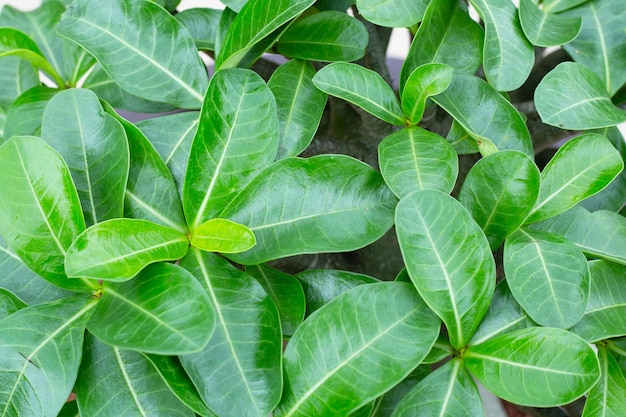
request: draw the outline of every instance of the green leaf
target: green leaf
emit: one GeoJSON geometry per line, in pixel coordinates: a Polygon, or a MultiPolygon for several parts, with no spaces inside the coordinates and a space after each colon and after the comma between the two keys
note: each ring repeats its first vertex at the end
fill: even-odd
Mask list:
{"type": "Polygon", "coordinates": [[[519,6],[519,16],[522,28],[529,41],[534,45],[543,47],[558,46],[570,42],[579,34],[582,24],[582,19],[579,17],[570,17],[559,15],[549,13],[541,9],[531,0],[521,0],[519,6]]]}
{"type": "Polygon", "coordinates": [[[57,33],[77,43],[93,55],[117,84],[130,93],[146,99],[165,102],[181,108],[199,108],[207,86],[207,75],[190,34],[178,21],[166,11],[152,2],[144,0],[129,2],[122,0],[113,0],[100,4],[87,0],[76,0],[68,8],[57,27],[57,33]],[[157,21],[159,30],[155,31],[154,21],[157,21]]]}
{"type": "Polygon", "coordinates": [[[431,0],[423,19],[416,33],[405,61],[402,67],[400,77],[400,89],[403,90],[406,81],[413,71],[421,65],[432,63],[439,63],[447,65],[462,73],[473,74],[481,66],[484,34],[482,29],[469,15],[466,7],[455,0],[431,0]]]}
{"type": "Polygon", "coordinates": [[[219,214],[240,190],[261,170],[275,159],[279,143],[279,126],[274,98],[269,88],[259,75],[250,70],[238,69],[217,72],[212,79],[203,105],[199,127],[192,145],[187,168],[183,192],[183,205],[188,224],[192,232],[203,223],[219,214]]]}
{"type": "Polygon", "coordinates": [[[438,191],[427,190],[412,193],[401,200],[396,210],[396,231],[405,264],[413,283],[430,308],[440,317],[447,327],[452,346],[459,349],[467,344],[488,309],[495,288],[495,263],[486,237],[461,204],[453,198],[438,191]],[[454,233],[454,239],[450,240],[450,233],[454,233]]]}
{"type": "Polygon", "coordinates": [[[299,327],[287,346],[284,356],[285,366],[285,391],[275,416],[286,417],[308,415],[345,416],[383,393],[398,383],[414,369],[428,353],[438,334],[439,328],[438,321],[409,283],[388,282],[360,286],[341,295],[317,311],[299,327]],[[367,374],[355,373],[354,369],[364,369],[367,368],[367,374]],[[371,311],[377,311],[377,320],[371,321],[371,311]]]}
{"type": "Polygon", "coordinates": [[[369,40],[369,36],[366,28],[363,23],[343,12],[335,11],[324,11],[311,14],[295,21],[280,37],[277,43],[277,50],[286,57],[328,62],[339,61],[354,61],[363,57],[369,40]]]}
{"type": "Polygon", "coordinates": [[[419,127],[415,126],[397,131],[386,137],[379,145],[378,151],[380,170],[386,182],[399,199],[404,197],[414,191],[425,190],[436,190],[448,193],[452,191],[458,174],[458,157],[452,146],[445,140],[438,135],[419,127]]]}
{"type": "Polygon", "coordinates": [[[196,352],[204,348],[212,334],[215,326],[215,312],[208,298],[200,285],[189,272],[179,266],[167,263],[158,263],[147,267],[139,273],[136,279],[121,283],[107,283],[103,289],[103,294],[97,307],[88,324],[89,331],[101,341],[117,347],[164,355],[171,354],[175,355],[196,352]]]}
{"type": "MultiPolygon", "coordinates": [[[[582,29],[578,36],[571,42],[563,47],[573,59],[595,73],[601,80],[610,96],[614,96],[626,81],[626,73],[622,70],[626,65],[626,56],[623,52],[626,45],[626,36],[624,36],[624,20],[626,16],[626,11],[619,2],[602,0],[604,1],[590,1],[580,7],[573,8],[561,15],[571,18],[582,18],[582,29]]],[[[571,0],[571,2],[581,3],[585,0],[571,0]]],[[[543,5],[548,7],[552,5],[543,5]]]]}
{"type": "Polygon", "coordinates": [[[78,196],[73,184],[67,167],[60,155],[39,138],[25,136],[14,138],[0,146],[0,180],[0,199],[3,203],[0,212],[0,233],[14,253],[18,255],[26,265],[44,278],[61,288],[77,291],[89,290],[89,286],[82,280],[68,280],[64,270],[65,255],[74,239],[85,229],[85,225],[78,196]]]}
{"type": "Polygon", "coordinates": [[[149,360],[140,353],[108,346],[99,341],[94,336],[88,336],[85,341],[84,354],[75,388],[78,405],[81,415],[88,416],[116,417],[122,415],[131,416],[165,415],[173,417],[193,417],[194,413],[183,405],[169,389],[149,360]]]}
{"type": "Polygon", "coordinates": [[[566,239],[551,233],[532,230],[519,229],[507,238],[504,249],[504,270],[511,291],[519,303],[533,320],[543,326],[567,329],[575,324],[583,316],[589,295],[589,273],[586,258],[576,246],[566,239]]]}
{"type": "Polygon", "coordinates": [[[463,360],[471,372],[483,385],[500,398],[517,404],[538,407],[553,407],[571,402],[585,393],[595,384],[600,375],[598,360],[592,348],[584,341],[575,335],[564,330],[552,328],[533,327],[498,336],[481,344],[470,347],[465,353],[463,360]]]}
{"type": "Polygon", "coordinates": [[[626,335],[626,266],[600,260],[589,262],[589,268],[591,276],[590,282],[589,301],[585,305],[586,309],[582,318],[569,330],[590,342],[597,342],[605,339],[626,335]]]}
{"type": "Polygon", "coordinates": [[[0,366],[2,370],[2,386],[0,394],[0,415],[25,417],[50,415],[56,416],[72,391],[81,360],[84,330],[90,311],[96,304],[95,300],[83,296],[63,299],[55,302],[23,308],[0,322],[0,366]]]}
{"type": "Polygon", "coordinates": [[[181,261],[181,265],[192,272],[202,285],[216,311],[216,329],[210,341],[203,351],[195,354],[181,356],[181,362],[210,409],[220,416],[234,415],[243,417],[266,416],[274,409],[281,395],[282,385],[281,349],[282,345],[279,314],[270,297],[253,277],[239,270],[224,259],[212,254],[192,249],[189,255],[181,261]]]}
{"type": "Polygon", "coordinates": [[[532,158],[533,150],[530,135],[523,118],[513,105],[489,84],[480,78],[470,75],[455,73],[449,87],[442,93],[431,98],[447,112],[466,130],[474,137],[483,155],[489,153],[484,150],[489,145],[494,146],[499,150],[518,150],[532,158]]]}
{"type": "Polygon", "coordinates": [[[257,245],[249,251],[228,256],[234,261],[245,265],[256,264],[287,256],[306,253],[350,251],[363,247],[378,239],[391,227],[396,200],[380,175],[369,166],[348,156],[340,155],[322,155],[306,159],[290,158],[276,162],[252,180],[249,185],[230,202],[220,216],[250,227],[257,240],[257,245]]]}
{"type": "Polygon", "coordinates": [[[430,366],[419,366],[398,384],[382,396],[378,401],[370,417],[390,417],[400,401],[409,391],[430,373],[430,366]]]}
{"type": "Polygon", "coordinates": [[[445,329],[442,328],[439,337],[426,357],[422,362],[423,365],[429,364],[436,364],[442,361],[455,355],[455,349],[451,346],[449,341],[445,334],[445,329]]]}
{"type": "Polygon", "coordinates": [[[408,27],[416,24],[422,20],[426,9],[430,0],[356,0],[356,4],[359,11],[367,20],[378,25],[388,27],[408,27]]]}
{"type": "Polygon", "coordinates": [[[622,412],[626,409],[626,398],[623,394],[626,390],[626,379],[618,363],[609,349],[603,346],[598,346],[598,353],[601,371],[601,377],[597,384],[589,391],[583,412],[581,417],[592,417],[596,416],[611,417],[619,417],[622,412]]]}
{"type": "Polygon", "coordinates": [[[613,104],[607,91],[600,78],[590,70],[581,64],[570,62],[563,62],[547,74],[541,81],[536,89],[534,98],[537,111],[543,122],[550,125],[572,130],[585,130],[618,125],[626,120],[626,111],[617,107],[613,104]]]}
{"type": "Polygon", "coordinates": [[[241,9],[248,1],[249,0],[222,0],[221,2],[225,5],[230,9],[238,13],[241,9]]]}
{"type": "Polygon", "coordinates": [[[477,142],[472,135],[465,130],[456,120],[453,120],[446,139],[455,149],[458,155],[462,155],[479,153],[480,149],[477,142]]]}
{"type": "Polygon", "coordinates": [[[484,22],[485,30],[483,64],[485,74],[489,83],[498,91],[512,91],[521,86],[527,79],[533,67],[535,55],[533,47],[524,34],[518,16],[518,10],[510,0],[469,0],[484,22]]]}
{"type": "MultiPolygon", "coordinates": [[[[241,9],[228,29],[223,43],[220,47],[216,59],[216,69],[222,69],[236,67],[256,45],[277,31],[285,24],[302,13],[313,4],[315,0],[263,0],[247,2],[241,9]]],[[[255,51],[254,56],[259,56],[265,51],[255,51]]],[[[246,60],[246,64],[251,64],[256,58],[246,60]]]]}
{"type": "Polygon", "coordinates": [[[221,10],[206,8],[194,8],[184,10],[174,16],[180,23],[188,29],[191,34],[197,48],[203,50],[215,50],[215,40],[217,33],[217,28],[222,14],[221,10]]]}
{"type": "Polygon", "coordinates": [[[4,138],[7,140],[14,136],[40,135],[42,119],[44,111],[50,99],[60,91],[43,86],[38,86],[32,88],[24,93],[13,102],[9,108],[6,115],[6,123],[4,131],[4,138]]]}
{"type": "Polygon", "coordinates": [[[245,226],[226,219],[216,218],[207,221],[194,229],[190,241],[191,245],[205,251],[227,253],[235,253],[245,251],[251,249],[256,243],[255,237],[251,230],[245,226]]]}
{"type": "Polygon", "coordinates": [[[354,104],[387,123],[403,127],[407,122],[397,97],[391,88],[378,73],[356,64],[337,62],[326,66],[319,71],[313,79],[316,87],[328,94],[335,96],[354,104]]]}
{"type": "Polygon", "coordinates": [[[419,123],[423,115],[426,105],[426,101],[428,97],[439,94],[447,89],[451,82],[454,69],[444,64],[434,63],[422,65],[415,69],[408,78],[404,87],[401,98],[402,108],[410,123],[415,124],[419,123]]]}
{"type": "Polygon", "coordinates": [[[246,267],[246,272],[254,277],[263,287],[265,291],[269,294],[276,305],[279,312],[282,331],[283,336],[291,336],[304,319],[306,304],[303,288],[299,281],[293,276],[283,272],[266,264],[260,264],[246,267]]]}
{"type": "MultiPolygon", "coordinates": [[[[214,52],[214,56],[218,55],[221,49],[221,45],[223,44],[226,37],[229,29],[238,13],[236,13],[232,8],[226,7],[222,12],[218,25],[216,29],[216,34],[214,52]]],[[[241,58],[242,59],[248,56],[250,65],[259,57],[253,52],[258,52],[254,46],[251,50],[244,54],[241,58]]],[[[274,41],[273,37],[270,37],[272,41],[274,41]]]]}
{"type": "Polygon", "coordinates": [[[573,8],[591,0],[543,0],[543,7],[544,11],[552,13],[557,13],[573,8]]]}
{"type": "Polygon", "coordinates": [[[461,359],[456,358],[446,363],[423,379],[402,399],[391,417],[426,416],[454,416],[469,415],[479,417],[484,415],[480,395],[477,387],[466,367],[461,359]]]}
{"type": "Polygon", "coordinates": [[[549,218],[564,212],[586,198],[597,193],[603,189],[623,170],[624,164],[620,154],[605,137],[595,134],[583,134],[563,144],[541,173],[541,186],[537,202],[525,223],[530,223],[549,218]]]}
{"type": "Polygon", "coordinates": [[[0,91],[0,106],[6,109],[22,94],[31,88],[40,85],[39,75],[35,68],[28,62],[15,57],[4,57],[1,62],[0,69],[0,83],[3,87],[0,91]]]}
{"type": "Polygon", "coordinates": [[[0,288],[0,320],[2,320],[19,310],[23,308],[27,307],[27,304],[16,295],[9,291],[4,288],[0,288]]]}
{"type": "Polygon", "coordinates": [[[136,219],[113,219],[92,226],[79,235],[68,250],[65,259],[65,270],[70,277],[83,277],[111,281],[124,281],[133,277],[142,269],[149,264],[161,261],[181,259],[187,252],[189,243],[187,236],[179,231],[144,220],[136,219]]]}
{"type": "Polygon", "coordinates": [[[311,314],[340,295],[360,285],[369,284],[379,282],[378,280],[369,276],[348,271],[325,269],[318,269],[314,270],[307,270],[294,275],[301,284],[306,298],[306,310],[307,316],[311,314]]]}
{"type": "Polygon", "coordinates": [[[503,151],[488,156],[478,161],[471,169],[467,175],[459,194],[459,199],[485,233],[493,251],[497,249],[508,235],[518,229],[530,213],[537,200],[540,187],[540,174],[538,168],[528,156],[516,151],[503,151]]]}
{"type": "Polygon", "coordinates": [[[316,88],[312,80],[316,73],[311,63],[301,60],[292,60],[279,66],[273,73],[267,84],[274,95],[276,100],[278,117],[280,125],[280,141],[277,158],[280,159],[292,156],[296,156],[306,149],[313,139],[319,125],[327,99],[327,95],[316,88]]]}

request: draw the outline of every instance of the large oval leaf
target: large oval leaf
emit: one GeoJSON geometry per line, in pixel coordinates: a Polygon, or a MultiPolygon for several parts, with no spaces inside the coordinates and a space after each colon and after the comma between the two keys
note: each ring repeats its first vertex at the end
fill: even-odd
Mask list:
{"type": "Polygon", "coordinates": [[[258,264],[266,261],[296,254],[324,252],[340,252],[358,249],[380,238],[393,224],[392,215],[396,200],[380,175],[369,166],[355,159],[341,155],[323,155],[307,159],[289,158],[275,163],[256,177],[227,207],[221,216],[247,226],[256,235],[257,245],[249,251],[228,256],[235,261],[244,264],[258,264]]]}
{"type": "Polygon", "coordinates": [[[408,27],[416,24],[421,21],[429,2],[429,0],[356,0],[356,4],[359,11],[367,20],[380,26],[393,27],[408,27]]]}
{"type": "Polygon", "coordinates": [[[499,397],[517,404],[540,407],[552,407],[568,403],[583,395],[595,384],[600,375],[599,363],[594,351],[587,343],[575,335],[564,330],[552,328],[533,327],[498,336],[481,344],[468,348],[464,356],[464,362],[473,374],[482,384],[499,397]]]}
{"type": "Polygon", "coordinates": [[[122,0],[112,0],[102,4],[87,0],[76,0],[68,7],[57,27],[57,33],[80,45],[96,58],[110,76],[124,89],[133,94],[146,99],[165,102],[183,108],[199,108],[206,90],[208,78],[203,64],[196,51],[195,45],[190,33],[168,12],[151,1],[141,0],[129,2],[122,0]],[[155,20],[160,30],[155,31],[155,20]]]}
{"type": "Polygon", "coordinates": [[[601,370],[601,377],[597,384],[589,391],[583,412],[581,417],[593,417],[597,416],[618,417],[626,408],[626,398],[623,394],[626,390],[626,378],[617,361],[610,350],[604,346],[598,346],[598,352],[601,370]]]}
{"type": "Polygon", "coordinates": [[[396,230],[405,265],[413,283],[430,308],[440,317],[447,327],[452,346],[459,349],[467,344],[488,308],[495,288],[495,263],[487,240],[479,226],[472,220],[469,214],[459,202],[449,196],[437,191],[417,191],[403,198],[398,205],[396,212],[396,230]]]}
{"type": "Polygon", "coordinates": [[[552,14],[541,9],[530,0],[521,0],[519,6],[519,16],[522,28],[526,36],[533,45],[545,47],[562,45],[571,41],[577,36],[580,31],[582,23],[581,18],[552,14]]]}
{"type": "Polygon", "coordinates": [[[286,382],[284,394],[276,413],[277,417],[305,416],[310,415],[345,416],[385,392],[403,379],[426,355],[437,337],[439,329],[438,321],[409,283],[389,282],[360,286],[348,291],[318,310],[299,327],[287,346],[284,357],[286,382]],[[354,369],[367,369],[367,378],[361,373],[355,373],[354,369]],[[371,321],[371,311],[377,311],[377,320],[371,321]]]}

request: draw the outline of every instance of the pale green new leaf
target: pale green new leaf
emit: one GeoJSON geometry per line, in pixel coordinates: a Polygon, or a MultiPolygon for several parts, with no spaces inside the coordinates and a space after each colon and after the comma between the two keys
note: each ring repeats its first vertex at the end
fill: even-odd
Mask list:
{"type": "Polygon", "coordinates": [[[198,49],[203,50],[215,50],[215,40],[217,33],[217,28],[222,14],[221,10],[206,8],[194,8],[184,10],[174,16],[180,23],[188,29],[191,34],[198,49]]]}
{"type": "Polygon", "coordinates": [[[112,219],[92,226],[79,235],[68,250],[65,259],[65,270],[69,277],[81,277],[112,281],[124,281],[131,278],[147,265],[155,262],[180,259],[188,252],[189,238],[182,232],[141,219],[112,219]]]}
{"type": "Polygon", "coordinates": [[[601,371],[601,377],[597,384],[588,392],[582,417],[620,417],[624,410],[626,410],[626,398],[623,394],[626,390],[626,378],[618,363],[609,348],[602,346],[598,346],[598,353],[601,371]]]}
{"type": "Polygon", "coordinates": [[[427,190],[412,193],[401,200],[396,210],[396,231],[405,264],[412,281],[428,305],[442,320],[447,328],[452,346],[459,349],[467,344],[488,309],[495,288],[495,264],[487,239],[480,228],[461,204],[453,198],[438,191],[427,190]],[[454,240],[449,237],[454,234],[454,240]]]}
{"type": "Polygon", "coordinates": [[[195,228],[191,236],[190,242],[192,246],[205,251],[225,253],[235,253],[245,251],[251,249],[256,243],[255,237],[251,230],[245,226],[226,219],[215,218],[209,220],[195,228]]]}
{"type": "MultiPolygon", "coordinates": [[[[3,57],[0,62],[0,83],[3,87],[0,90],[0,106],[6,110],[20,95],[31,88],[40,84],[39,75],[35,67],[28,62],[17,57],[3,57]]],[[[0,136],[3,134],[0,131],[0,136]]]]}
{"type": "Polygon", "coordinates": [[[57,27],[58,33],[83,47],[95,57],[115,82],[130,93],[146,99],[165,102],[183,108],[200,108],[207,85],[207,75],[203,64],[197,53],[191,34],[168,12],[151,1],[141,0],[130,2],[122,0],[112,0],[102,3],[85,0],[76,0],[68,7],[57,27]],[[159,23],[155,31],[155,21],[159,23]]]}
{"type": "Polygon", "coordinates": [[[281,417],[318,415],[331,416],[345,416],[377,397],[398,383],[414,369],[428,353],[439,332],[439,321],[420,298],[414,288],[409,283],[388,282],[360,286],[341,295],[314,313],[299,327],[285,350],[285,391],[275,415],[281,417]],[[371,320],[371,311],[377,311],[377,320],[371,320]],[[357,370],[368,369],[366,374],[357,370]]]}
{"type": "Polygon", "coordinates": [[[377,72],[352,63],[337,62],[324,67],[314,76],[313,81],[318,88],[326,93],[340,98],[356,105],[371,114],[388,123],[399,126],[404,126],[407,122],[397,97],[391,88],[377,72]]]}
{"type": "Polygon", "coordinates": [[[416,24],[422,20],[426,9],[430,0],[356,0],[356,4],[359,11],[367,20],[380,26],[393,27],[408,27],[416,24]]]}
{"type": "Polygon", "coordinates": [[[44,111],[50,99],[60,91],[58,90],[43,86],[37,86],[28,90],[15,100],[7,110],[5,127],[4,132],[4,137],[7,141],[13,136],[27,136],[32,135],[37,136],[41,136],[41,124],[44,111]]]}
{"type": "Polygon", "coordinates": [[[553,13],[557,13],[573,8],[582,4],[591,1],[589,0],[543,0],[543,10],[547,12],[553,13]]]}
{"type": "Polygon", "coordinates": [[[549,13],[541,9],[531,0],[520,0],[519,9],[519,16],[522,28],[529,41],[534,45],[543,47],[558,46],[570,42],[579,34],[582,24],[582,19],[579,17],[570,17],[549,13]]]}
{"type": "Polygon", "coordinates": [[[9,291],[4,288],[0,288],[0,320],[2,320],[19,310],[27,306],[27,304],[16,295],[9,291]]]}
{"type": "Polygon", "coordinates": [[[474,376],[487,388],[499,397],[517,404],[538,407],[553,407],[571,402],[581,396],[594,386],[600,375],[599,363],[594,351],[586,342],[577,336],[564,330],[553,328],[533,327],[501,335],[474,346],[469,347],[463,358],[464,362],[474,376]]]}
{"type": "Polygon", "coordinates": [[[444,64],[434,63],[422,65],[415,69],[408,78],[402,92],[401,100],[402,108],[410,123],[415,124],[419,123],[424,113],[426,106],[426,101],[428,97],[439,94],[444,91],[451,84],[454,69],[444,64]]]}

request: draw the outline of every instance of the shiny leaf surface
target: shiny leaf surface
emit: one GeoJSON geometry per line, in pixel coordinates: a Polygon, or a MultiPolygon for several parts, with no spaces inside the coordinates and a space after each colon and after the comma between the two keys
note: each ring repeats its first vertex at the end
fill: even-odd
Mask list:
{"type": "Polygon", "coordinates": [[[451,84],[454,69],[444,64],[433,63],[431,64],[425,64],[415,69],[408,78],[404,87],[401,98],[402,108],[410,123],[415,124],[419,123],[424,113],[427,98],[441,93],[451,84]]]}
{"type": "Polygon", "coordinates": [[[380,26],[393,27],[406,27],[414,25],[421,21],[430,0],[420,0],[416,1],[410,0],[356,0],[356,4],[359,11],[367,20],[380,26]]]}
{"type": "Polygon", "coordinates": [[[193,8],[181,11],[175,15],[176,19],[189,30],[195,43],[197,48],[203,50],[214,50],[215,46],[215,40],[217,33],[217,29],[222,12],[221,10],[206,8],[193,8]]]}
{"type": "Polygon", "coordinates": [[[521,0],[519,6],[519,16],[522,28],[529,41],[534,45],[543,47],[556,46],[568,43],[574,39],[579,34],[582,24],[582,18],[570,17],[548,13],[536,6],[532,0],[521,0]]]}
{"type": "Polygon", "coordinates": [[[9,291],[3,288],[0,288],[0,320],[2,320],[19,310],[27,306],[27,304],[16,295],[9,291]]]}
{"type": "Polygon", "coordinates": [[[626,409],[626,399],[623,394],[626,390],[626,378],[618,363],[610,350],[602,346],[598,346],[598,353],[601,370],[601,377],[597,384],[589,391],[583,412],[581,417],[592,417],[596,416],[611,417],[619,417],[623,410],[626,409]]]}
{"type": "Polygon", "coordinates": [[[22,60],[17,57],[3,57],[0,67],[0,85],[4,85],[0,92],[0,107],[3,107],[5,112],[15,99],[31,88],[40,85],[39,76],[35,68],[29,62],[22,60]]]}
{"type": "Polygon", "coordinates": [[[6,122],[4,130],[4,138],[7,140],[14,136],[26,136],[30,135],[41,136],[41,124],[44,110],[51,98],[58,93],[58,90],[43,86],[36,86],[25,92],[12,103],[7,112],[6,117],[6,122]]]}
{"type": "Polygon", "coordinates": [[[256,243],[254,235],[246,226],[224,219],[216,218],[207,221],[196,228],[191,236],[190,245],[205,251],[227,253],[235,253],[245,251],[251,249],[256,243]]]}

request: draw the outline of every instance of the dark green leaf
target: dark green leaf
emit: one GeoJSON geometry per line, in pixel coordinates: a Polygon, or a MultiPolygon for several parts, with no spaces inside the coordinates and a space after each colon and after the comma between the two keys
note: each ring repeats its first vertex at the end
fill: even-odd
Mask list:
{"type": "Polygon", "coordinates": [[[245,251],[251,249],[256,243],[254,235],[247,227],[229,220],[219,218],[215,218],[209,220],[195,228],[191,236],[190,245],[205,251],[227,253],[235,253],[245,251]]]}
{"type": "Polygon", "coordinates": [[[248,1],[249,0],[222,0],[222,3],[228,7],[230,9],[238,13],[241,9],[248,1]]]}
{"type": "Polygon", "coordinates": [[[17,57],[5,57],[1,59],[0,72],[0,84],[3,86],[0,90],[0,106],[6,109],[22,94],[31,88],[40,84],[38,72],[29,62],[22,60],[17,57]]]}
{"type": "Polygon", "coordinates": [[[404,379],[381,397],[378,401],[370,417],[390,417],[400,401],[409,391],[430,373],[430,366],[419,366],[404,379]]]}
{"type": "Polygon", "coordinates": [[[522,28],[529,41],[534,45],[543,47],[556,46],[570,42],[579,34],[582,23],[582,19],[578,17],[569,17],[549,13],[541,9],[531,0],[521,0],[519,6],[519,16],[522,28]]]}
{"type": "Polygon", "coordinates": [[[27,306],[27,304],[16,295],[9,291],[3,288],[0,288],[0,320],[2,320],[19,310],[27,306]]]}
{"type": "Polygon", "coordinates": [[[597,384],[589,391],[583,412],[581,417],[593,417],[597,416],[610,417],[619,417],[626,408],[626,398],[623,394],[626,390],[626,379],[618,363],[609,349],[603,346],[598,346],[598,352],[601,370],[601,377],[597,384]]]}
{"type": "Polygon", "coordinates": [[[40,135],[42,119],[45,108],[50,100],[59,90],[53,89],[43,86],[38,86],[32,88],[24,93],[13,102],[9,108],[6,115],[6,123],[4,131],[4,138],[7,140],[14,136],[40,135]]]}
{"type": "Polygon", "coordinates": [[[402,108],[410,123],[415,124],[419,123],[424,113],[426,106],[426,101],[428,97],[439,94],[447,89],[451,82],[454,69],[444,64],[434,63],[422,65],[415,69],[408,78],[404,87],[401,98],[402,108]]]}
{"type": "Polygon", "coordinates": [[[367,20],[380,26],[393,27],[406,27],[414,25],[421,21],[430,0],[356,0],[356,4],[359,11],[367,20]]]}
{"type": "Polygon", "coordinates": [[[422,362],[422,364],[435,364],[444,360],[447,358],[451,358],[455,353],[455,349],[451,346],[449,341],[446,335],[444,334],[445,330],[443,328],[437,340],[430,351],[426,357],[422,362]]]}
{"type": "Polygon", "coordinates": [[[193,8],[187,9],[175,15],[176,19],[189,30],[193,38],[197,48],[203,50],[214,50],[218,24],[223,11],[207,8],[193,8]]]}
{"type": "Polygon", "coordinates": [[[477,142],[472,135],[465,130],[456,120],[453,120],[446,139],[454,148],[459,155],[462,155],[479,153],[480,150],[477,142]]]}

